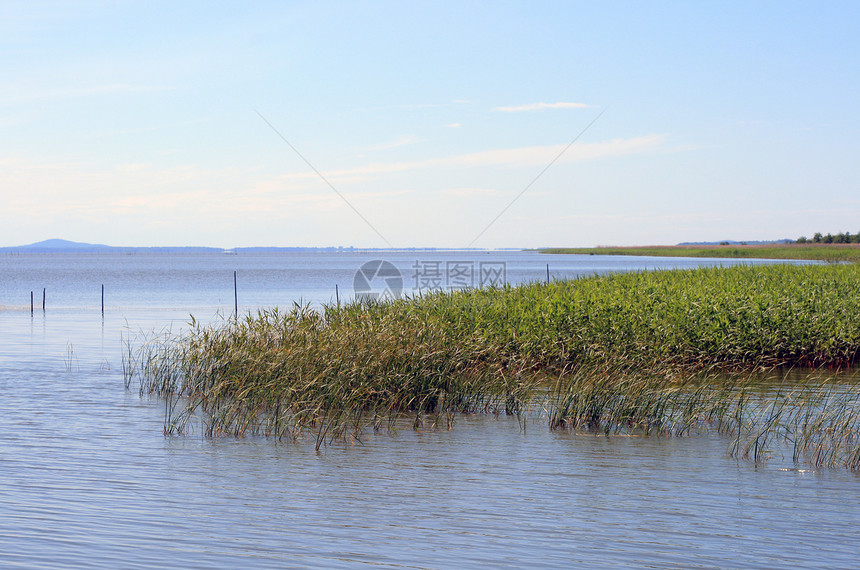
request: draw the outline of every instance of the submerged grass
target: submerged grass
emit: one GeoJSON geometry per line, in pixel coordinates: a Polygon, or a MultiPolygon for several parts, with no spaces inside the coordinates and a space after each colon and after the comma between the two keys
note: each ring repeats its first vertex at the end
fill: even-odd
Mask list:
{"type": "Polygon", "coordinates": [[[820,468],[840,466],[860,471],[860,393],[854,378],[849,384],[811,375],[799,382],[764,383],[756,376],[723,375],[717,381],[713,376],[695,374],[667,377],[655,374],[589,370],[559,381],[552,393],[549,420],[551,429],[567,429],[595,433],[682,436],[704,432],[715,432],[729,438],[729,455],[761,463],[776,455],[789,456],[794,463],[808,463],[820,468]]]}
{"type": "Polygon", "coordinates": [[[792,446],[792,458],[820,465],[842,464],[860,469],[858,392],[854,387],[830,388],[802,385],[791,391],[762,393],[746,373],[783,366],[843,367],[856,364],[860,353],[860,265],[736,267],[620,274],[557,283],[434,294],[418,299],[381,304],[363,303],[318,309],[298,305],[288,312],[272,309],[212,327],[193,321],[187,333],[159,335],[143,342],[130,342],[124,364],[127,385],[166,398],[165,434],[186,433],[198,425],[206,436],[261,434],[280,438],[311,439],[317,448],[335,439],[360,438],[363,429],[383,427],[406,414],[417,424],[450,425],[457,413],[491,412],[519,415],[541,407],[551,428],[613,433],[632,431],[647,434],[684,435],[705,428],[733,437],[732,453],[761,460],[776,441],[792,446]]]}

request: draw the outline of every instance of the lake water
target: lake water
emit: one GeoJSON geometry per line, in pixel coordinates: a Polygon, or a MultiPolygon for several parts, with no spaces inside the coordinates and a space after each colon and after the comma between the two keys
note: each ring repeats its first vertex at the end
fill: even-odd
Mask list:
{"type": "Polygon", "coordinates": [[[575,566],[624,567],[857,567],[860,476],[846,471],[798,469],[777,458],[761,466],[727,457],[728,442],[712,436],[681,438],[603,437],[549,431],[541,420],[520,426],[514,418],[460,416],[451,431],[399,431],[368,435],[361,444],[334,444],[315,454],[312,443],[280,443],[262,438],[206,440],[198,436],[166,438],[162,435],[163,403],[125,390],[121,371],[122,338],[141,330],[180,329],[191,314],[208,321],[233,311],[233,271],[237,272],[240,313],[277,304],[334,302],[336,284],[344,301],[351,296],[356,271],[366,262],[384,258],[401,271],[404,289],[426,275],[427,261],[454,268],[460,278],[471,263],[477,277],[481,262],[505,264],[505,279],[512,283],[546,279],[547,262],[553,279],[607,272],[724,263],[706,260],[541,255],[529,252],[301,252],[286,254],[71,254],[0,255],[0,514],[0,567],[470,567],[575,566]],[[47,311],[41,312],[41,289],[47,292],[47,311]],[[30,291],[35,291],[36,311],[30,315],[30,291]],[[101,314],[101,284],[105,284],[105,314],[101,314]]]}

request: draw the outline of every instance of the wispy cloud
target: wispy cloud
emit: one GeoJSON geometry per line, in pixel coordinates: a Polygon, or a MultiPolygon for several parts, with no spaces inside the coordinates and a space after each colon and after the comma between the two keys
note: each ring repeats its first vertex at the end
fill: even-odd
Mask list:
{"type": "MultiPolygon", "coordinates": [[[[324,171],[324,176],[332,181],[347,182],[365,179],[371,176],[431,168],[458,167],[479,167],[494,166],[517,167],[545,166],[567,146],[565,144],[499,149],[414,161],[383,163],[374,163],[350,169],[324,171]]],[[[603,142],[574,144],[557,162],[566,163],[616,156],[641,153],[655,150],[662,145],[665,136],[656,134],[626,139],[615,139],[603,142]]],[[[319,177],[313,172],[285,174],[286,179],[314,179],[319,177]]]]}
{"type": "Polygon", "coordinates": [[[447,104],[441,103],[412,103],[408,104],[402,104],[394,105],[393,108],[398,109],[415,109],[436,108],[445,106],[447,104]]]}
{"type": "Polygon", "coordinates": [[[370,152],[373,151],[387,150],[401,147],[417,143],[419,139],[412,135],[402,135],[393,140],[362,148],[362,150],[370,152]]]}
{"type": "Polygon", "coordinates": [[[194,119],[196,120],[179,121],[168,123],[152,124],[145,126],[134,128],[107,130],[86,135],[86,138],[93,138],[117,136],[154,132],[183,127],[203,124],[208,121],[204,119],[194,119]]]}
{"type": "MultiPolygon", "coordinates": [[[[285,186],[283,178],[257,174],[251,170],[228,167],[211,169],[192,165],[163,168],[151,163],[121,163],[107,169],[97,164],[78,162],[47,162],[0,156],[0,168],[5,173],[0,182],[0,194],[9,197],[0,211],[0,227],[17,219],[26,219],[35,213],[44,218],[54,218],[72,213],[76,219],[107,219],[114,215],[137,219],[149,217],[176,219],[189,216],[202,216],[211,219],[229,217],[229,213],[259,214],[271,218],[289,217],[291,212],[329,212],[345,208],[341,199],[333,193],[321,191],[317,184],[301,181],[285,186]],[[30,188],[26,193],[18,192],[19,188],[30,188]]],[[[348,192],[350,200],[378,202],[409,195],[411,190],[398,188],[348,192]]]]}
{"type": "Polygon", "coordinates": [[[502,106],[494,108],[496,111],[507,112],[521,112],[536,111],[546,109],[575,109],[590,108],[591,106],[585,103],[569,102],[561,102],[551,103],[539,102],[537,103],[533,103],[515,106],[502,106]]]}
{"type": "Polygon", "coordinates": [[[42,213],[57,210],[87,210],[93,213],[102,212],[112,204],[119,204],[122,199],[137,195],[144,196],[155,204],[161,194],[193,193],[205,189],[216,188],[220,190],[240,181],[247,176],[247,172],[231,167],[205,170],[194,165],[160,168],[148,163],[127,163],[117,164],[110,168],[95,163],[35,161],[12,157],[2,157],[0,161],[4,176],[0,183],[0,193],[11,196],[4,208],[3,214],[28,215],[32,212],[42,213]],[[21,188],[31,189],[25,193],[15,191],[21,188]]]}
{"type": "Polygon", "coordinates": [[[465,197],[483,195],[488,195],[497,193],[497,190],[491,188],[469,187],[463,187],[461,188],[451,188],[442,190],[441,193],[447,195],[458,197],[465,197]]]}
{"type": "Polygon", "coordinates": [[[73,96],[83,96],[122,93],[136,93],[172,90],[176,87],[161,85],[137,85],[118,83],[108,84],[93,85],[82,87],[77,87],[63,88],[52,91],[45,92],[46,96],[60,97],[73,96]]]}
{"type": "Polygon", "coordinates": [[[35,85],[31,82],[19,82],[15,84],[6,84],[0,91],[0,104],[14,104],[36,100],[50,100],[97,96],[123,95],[177,90],[175,86],[159,85],[138,85],[122,83],[116,83],[96,84],[84,86],[51,86],[35,85]]]}

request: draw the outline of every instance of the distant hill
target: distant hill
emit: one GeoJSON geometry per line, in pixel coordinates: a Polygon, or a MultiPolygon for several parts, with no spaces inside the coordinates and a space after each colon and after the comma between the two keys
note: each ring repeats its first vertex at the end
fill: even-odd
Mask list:
{"type": "Polygon", "coordinates": [[[75,251],[111,249],[111,246],[78,242],[60,239],[49,239],[31,244],[2,249],[8,250],[10,249],[32,251],[66,251],[73,250],[75,251]]]}
{"type": "Polygon", "coordinates": [[[51,239],[25,245],[0,248],[0,252],[7,253],[39,252],[54,253],[123,252],[165,252],[169,253],[188,252],[222,252],[223,248],[197,247],[120,247],[71,241],[62,239],[51,239]]]}

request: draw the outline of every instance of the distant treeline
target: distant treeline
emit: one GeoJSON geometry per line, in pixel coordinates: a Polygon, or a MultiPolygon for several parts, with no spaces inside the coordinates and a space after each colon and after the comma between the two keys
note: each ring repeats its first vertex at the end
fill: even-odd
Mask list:
{"type": "Polygon", "coordinates": [[[830,233],[823,235],[819,232],[816,232],[811,239],[804,236],[802,236],[796,240],[796,243],[824,243],[828,244],[835,243],[839,244],[856,243],[860,243],[860,232],[852,235],[850,232],[841,232],[834,235],[830,233]]]}

